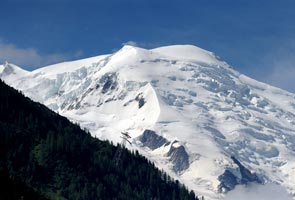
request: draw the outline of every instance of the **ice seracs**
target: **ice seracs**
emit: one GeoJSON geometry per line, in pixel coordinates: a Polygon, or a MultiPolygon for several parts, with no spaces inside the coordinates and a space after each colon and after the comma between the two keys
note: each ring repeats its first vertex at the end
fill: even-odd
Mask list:
{"type": "Polygon", "coordinates": [[[207,199],[218,199],[222,193],[234,189],[237,184],[275,182],[286,188],[290,194],[295,194],[295,183],[294,176],[295,162],[292,161],[295,153],[295,95],[282,90],[254,80],[236,71],[212,53],[191,45],[175,45],[148,50],[130,46],[125,46],[115,53],[71,62],[62,63],[42,68],[29,72],[13,67],[13,73],[4,72],[6,67],[0,66],[0,76],[5,82],[22,91],[29,97],[46,105],[55,111],[88,129],[92,135],[104,139],[120,142],[120,131],[127,131],[133,137],[133,145],[128,147],[137,149],[170,174],[207,199]]]}

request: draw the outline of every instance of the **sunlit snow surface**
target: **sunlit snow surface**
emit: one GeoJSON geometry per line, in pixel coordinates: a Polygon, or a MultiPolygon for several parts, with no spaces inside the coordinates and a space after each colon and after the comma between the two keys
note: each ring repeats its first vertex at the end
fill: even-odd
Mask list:
{"type": "Polygon", "coordinates": [[[125,46],[114,54],[104,55],[77,61],[62,63],[46,67],[30,72],[25,71],[11,64],[0,65],[0,78],[36,101],[43,103],[55,111],[88,129],[94,137],[120,142],[120,131],[128,131],[133,139],[133,145],[127,148],[137,149],[175,178],[186,184],[190,189],[194,189],[197,194],[203,195],[208,199],[217,199],[222,198],[223,194],[218,193],[219,177],[227,169],[233,170],[238,169],[230,157],[234,156],[245,166],[260,177],[265,183],[274,182],[283,186],[290,194],[295,195],[295,95],[282,90],[256,81],[237,72],[224,62],[220,60],[212,53],[191,45],[177,45],[148,50],[129,46],[125,46]],[[189,157],[189,165],[182,170],[176,171],[168,154],[169,150],[183,146],[189,157]],[[146,129],[153,130],[158,135],[166,139],[167,143],[154,149],[144,146],[138,139],[146,129]]]}

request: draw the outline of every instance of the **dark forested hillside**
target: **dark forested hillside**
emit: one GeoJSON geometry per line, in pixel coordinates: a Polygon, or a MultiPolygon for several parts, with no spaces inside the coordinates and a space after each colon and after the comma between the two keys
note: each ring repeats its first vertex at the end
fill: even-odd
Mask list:
{"type": "Polygon", "coordinates": [[[50,199],[145,199],[197,199],[194,193],[189,191],[182,185],[178,181],[174,181],[164,173],[155,168],[155,166],[136,152],[132,153],[125,149],[122,150],[122,159],[117,166],[113,159],[117,148],[105,141],[101,141],[92,137],[78,126],[71,123],[65,118],[58,115],[40,104],[36,103],[25,97],[17,91],[9,87],[0,80],[0,173],[1,183],[12,184],[11,190],[0,187],[0,199],[41,199],[44,197],[50,199]]]}
{"type": "Polygon", "coordinates": [[[20,181],[8,176],[7,172],[6,172],[2,170],[0,172],[0,200],[28,200],[46,200],[46,198],[36,191],[29,187],[24,183],[20,181]]]}

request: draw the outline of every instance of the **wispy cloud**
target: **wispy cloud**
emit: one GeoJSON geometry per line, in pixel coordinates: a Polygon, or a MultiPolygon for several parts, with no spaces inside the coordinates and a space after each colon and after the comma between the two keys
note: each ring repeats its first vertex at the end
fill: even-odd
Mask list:
{"type": "Polygon", "coordinates": [[[124,45],[128,45],[137,47],[138,45],[138,43],[134,41],[128,41],[124,43],[121,44],[124,45]]]}
{"type": "Polygon", "coordinates": [[[295,58],[286,58],[286,59],[275,61],[277,62],[273,63],[272,69],[270,73],[266,74],[267,75],[263,78],[264,82],[266,82],[270,84],[289,91],[295,93],[295,77],[294,79],[295,73],[295,58]]]}
{"type": "Polygon", "coordinates": [[[0,40],[0,63],[7,61],[15,64],[25,68],[28,70],[32,70],[37,68],[40,67],[64,61],[81,57],[83,54],[82,50],[77,52],[73,55],[64,54],[60,53],[46,54],[41,54],[37,49],[33,48],[21,48],[11,43],[4,42],[3,40],[0,40]]]}
{"type": "Polygon", "coordinates": [[[295,40],[289,40],[287,45],[285,45],[279,49],[276,50],[268,55],[264,58],[264,63],[265,67],[269,68],[271,70],[265,71],[264,77],[261,77],[263,81],[272,85],[282,88],[291,92],[295,92],[295,59],[294,55],[295,51],[295,40]]]}
{"type": "Polygon", "coordinates": [[[121,44],[124,45],[130,45],[132,46],[145,48],[149,49],[158,47],[166,45],[164,44],[153,42],[142,42],[132,41],[128,41],[121,44]]]}

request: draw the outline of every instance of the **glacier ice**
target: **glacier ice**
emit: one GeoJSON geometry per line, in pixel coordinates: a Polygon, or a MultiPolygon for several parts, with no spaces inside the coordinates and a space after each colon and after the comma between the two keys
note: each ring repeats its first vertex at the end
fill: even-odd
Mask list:
{"type": "Polygon", "coordinates": [[[244,182],[241,166],[246,169],[244,173],[249,175],[248,179],[261,183],[271,182],[278,183],[290,193],[295,195],[295,163],[294,159],[295,149],[295,100],[294,95],[285,91],[257,81],[237,72],[230,66],[212,53],[191,45],[175,45],[149,50],[125,45],[120,51],[114,53],[81,60],[57,64],[28,72],[10,63],[0,66],[0,78],[34,100],[43,103],[53,110],[86,128],[95,136],[104,139],[120,142],[120,131],[128,131],[132,137],[133,145],[128,148],[137,150],[154,162],[159,167],[165,170],[173,177],[184,183],[198,194],[203,195],[209,199],[218,199],[223,191],[227,191],[244,182]]]}

